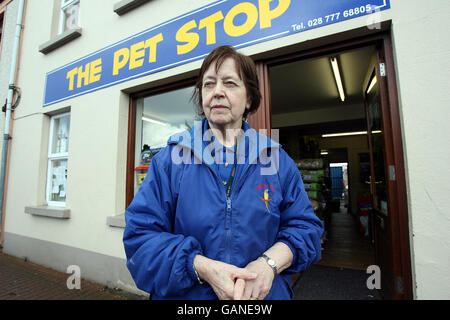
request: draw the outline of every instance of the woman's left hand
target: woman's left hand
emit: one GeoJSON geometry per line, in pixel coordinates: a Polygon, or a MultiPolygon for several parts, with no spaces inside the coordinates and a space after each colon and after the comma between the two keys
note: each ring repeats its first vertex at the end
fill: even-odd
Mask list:
{"type": "Polygon", "coordinates": [[[248,270],[258,274],[257,278],[253,280],[246,280],[239,278],[235,281],[234,298],[236,300],[262,300],[266,297],[270,290],[274,279],[274,275],[273,271],[263,258],[259,258],[249,263],[245,268],[248,270]]]}

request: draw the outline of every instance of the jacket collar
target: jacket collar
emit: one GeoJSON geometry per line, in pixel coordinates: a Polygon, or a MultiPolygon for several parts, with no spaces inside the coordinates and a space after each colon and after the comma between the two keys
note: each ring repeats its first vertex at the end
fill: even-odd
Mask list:
{"type": "MultiPolygon", "coordinates": [[[[245,134],[240,137],[239,150],[239,156],[238,163],[257,163],[258,158],[262,155],[263,151],[267,154],[280,147],[280,144],[272,140],[266,136],[259,133],[251,127],[247,122],[243,121],[242,128],[245,134]]],[[[168,141],[168,145],[177,145],[183,148],[189,149],[200,162],[204,162],[203,156],[208,153],[203,152],[206,147],[210,144],[210,139],[209,132],[207,132],[208,124],[206,117],[199,121],[195,121],[193,127],[189,130],[182,131],[171,136],[168,141]]]]}

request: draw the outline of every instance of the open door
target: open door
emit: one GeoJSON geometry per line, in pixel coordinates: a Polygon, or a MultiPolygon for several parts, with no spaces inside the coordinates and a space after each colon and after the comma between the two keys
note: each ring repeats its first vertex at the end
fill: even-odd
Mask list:
{"type": "Polygon", "coordinates": [[[393,149],[390,117],[389,112],[389,102],[387,89],[385,85],[386,78],[385,67],[380,51],[378,51],[376,67],[373,72],[364,93],[367,125],[367,135],[370,154],[370,181],[366,181],[370,186],[373,208],[369,218],[369,225],[372,231],[376,254],[376,262],[381,272],[381,293],[385,299],[400,299],[403,295],[402,279],[400,269],[401,265],[400,256],[400,249],[398,245],[398,234],[399,226],[395,204],[397,203],[396,194],[393,189],[395,185],[390,182],[395,181],[395,168],[391,163],[393,149]]]}
{"type": "Polygon", "coordinates": [[[369,216],[369,226],[371,239],[375,241],[376,255],[376,261],[381,271],[381,289],[385,296],[389,297],[393,290],[392,285],[391,254],[391,246],[392,240],[390,236],[390,220],[388,214],[387,206],[388,202],[386,189],[385,162],[384,133],[381,119],[379,82],[375,71],[374,71],[365,94],[365,102],[367,126],[367,135],[370,154],[370,180],[365,182],[370,185],[370,192],[372,200],[372,210],[369,216]]]}

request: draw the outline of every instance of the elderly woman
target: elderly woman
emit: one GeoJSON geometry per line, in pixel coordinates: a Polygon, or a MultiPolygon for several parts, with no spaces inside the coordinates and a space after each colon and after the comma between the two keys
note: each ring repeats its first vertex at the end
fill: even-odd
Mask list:
{"type": "Polygon", "coordinates": [[[248,114],[257,110],[261,99],[255,65],[250,58],[239,53],[229,46],[221,46],[212,51],[204,60],[193,96],[204,118],[191,129],[170,138],[166,147],[153,157],[147,176],[126,212],[126,226],[123,238],[127,259],[127,266],[138,288],[150,293],[153,299],[292,299],[293,295],[290,274],[303,271],[321,257],[320,237],[324,228],[314,213],[304,188],[301,176],[293,161],[277,143],[251,129],[244,120],[248,114]]]}

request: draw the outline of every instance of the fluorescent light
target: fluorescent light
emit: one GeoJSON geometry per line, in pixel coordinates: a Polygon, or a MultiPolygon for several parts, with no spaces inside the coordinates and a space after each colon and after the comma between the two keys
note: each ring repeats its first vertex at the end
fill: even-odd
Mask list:
{"type": "Polygon", "coordinates": [[[328,151],[323,151],[319,154],[324,155],[328,155],[328,151]]]}
{"type": "Polygon", "coordinates": [[[163,126],[167,126],[167,123],[165,123],[152,119],[144,117],[142,117],[142,120],[152,123],[161,125],[163,126]]]}
{"type": "Polygon", "coordinates": [[[341,77],[338,64],[336,57],[332,57],[330,60],[332,67],[335,79],[338,89],[340,97],[342,101],[345,101],[345,95],[341,77]]]}
{"type": "MultiPolygon", "coordinates": [[[[367,131],[358,131],[354,132],[337,133],[329,134],[323,134],[322,136],[323,138],[332,137],[352,136],[355,135],[363,135],[367,134],[367,131]]],[[[371,132],[374,134],[382,133],[381,132],[381,130],[375,130],[371,132]]]]}
{"type": "Polygon", "coordinates": [[[377,79],[375,74],[374,77],[373,77],[369,86],[366,92],[368,94],[370,92],[377,82],[377,79]]]}
{"type": "Polygon", "coordinates": [[[337,133],[328,134],[324,134],[321,136],[325,138],[328,137],[334,137],[345,136],[360,135],[367,134],[367,131],[357,131],[359,132],[355,132],[337,133]]]}

